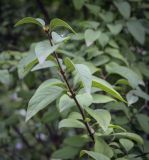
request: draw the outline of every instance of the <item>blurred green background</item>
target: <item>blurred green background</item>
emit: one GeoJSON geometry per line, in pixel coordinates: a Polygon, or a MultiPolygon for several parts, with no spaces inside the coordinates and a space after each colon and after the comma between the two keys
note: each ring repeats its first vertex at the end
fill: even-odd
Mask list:
{"type": "MultiPolygon", "coordinates": [[[[131,7],[131,13],[127,16],[128,10],[121,10],[110,0],[21,0],[0,0],[0,88],[0,160],[43,160],[50,159],[53,152],[65,145],[64,141],[66,137],[74,133],[74,131],[67,133],[57,128],[58,121],[65,116],[60,114],[55,106],[47,108],[42,111],[29,122],[25,124],[25,118],[27,105],[30,98],[33,94],[38,86],[45,80],[55,75],[55,71],[49,70],[33,72],[29,73],[30,69],[26,71],[23,67],[26,65],[29,58],[22,64],[21,59],[33,52],[34,43],[46,39],[44,33],[36,25],[27,25],[15,28],[15,23],[22,18],[29,16],[37,18],[43,18],[48,25],[50,20],[55,17],[60,18],[68,22],[78,34],[72,38],[68,44],[63,46],[64,53],[72,58],[76,62],[88,61],[92,63],[91,67],[93,72],[96,71],[98,75],[113,84],[118,91],[129,101],[129,107],[122,103],[111,102],[100,106],[107,109],[112,113],[112,121],[130,131],[138,134],[145,139],[145,145],[140,147],[136,146],[132,153],[137,155],[149,152],[149,90],[149,36],[149,4],[148,0],[131,0],[127,1],[131,7]],[[84,31],[89,28],[96,30],[100,30],[103,34],[101,38],[90,47],[86,47],[84,36],[84,31]],[[144,86],[140,86],[135,77],[129,73],[120,72],[112,71],[113,75],[110,74],[106,66],[112,62],[130,69],[143,81],[144,86]],[[114,25],[118,23],[123,27],[118,32],[118,28],[111,28],[107,25],[114,25]],[[133,19],[135,22],[131,29],[125,24],[133,19]],[[138,84],[133,89],[133,83],[138,84]],[[109,47],[114,50],[108,51],[109,47]]],[[[137,158],[137,160],[144,160],[149,158],[147,153],[145,156],[137,158]]],[[[70,155],[74,160],[79,159],[78,155],[70,155]]]]}

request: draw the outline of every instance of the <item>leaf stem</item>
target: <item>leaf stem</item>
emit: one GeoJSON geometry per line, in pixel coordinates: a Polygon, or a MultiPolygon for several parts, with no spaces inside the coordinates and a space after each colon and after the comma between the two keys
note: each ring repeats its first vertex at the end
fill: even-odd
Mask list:
{"type": "MultiPolygon", "coordinates": [[[[64,80],[71,95],[71,97],[74,101],[80,112],[83,120],[83,122],[87,130],[89,135],[93,142],[94,143],[95,143],[94,134],[94,132],[93,132],[91,127],[90,127],[89,123],[85,121],[86,117],[85,116],[84,111],[81,106],[76,97],[76,95],[74,91],[71,87],[69,83],[65,74],[65,72],[62,67],[59,60],[57,53],[54,51],[54,56],[56,60],[59,67],[60,73],[63,78],[63,80],[64,80]]],[[[49,41],[52,47],[53,45],[51,39],[52,39],[51,35],[52,34],[48,32],[50,31],[44,31],[47,33],[49,41]]]]}

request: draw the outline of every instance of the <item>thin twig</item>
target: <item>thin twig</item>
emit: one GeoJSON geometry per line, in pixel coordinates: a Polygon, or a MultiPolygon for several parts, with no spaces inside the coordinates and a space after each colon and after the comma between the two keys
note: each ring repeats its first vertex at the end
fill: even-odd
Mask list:
{"type": "Polygon", "coordinates": [[[13,126],[13,128],[15,131],[20,137],[23,143],[29,148],[31,148],[31,146],[27,140],[24,136],[16,126],[13,126]]]}
{"type": "MultiPolygon", "coordinates": [[[[94,133],[93,134],[92,129],[89,124],[90,123],[86,122],[86,118],[84,112],[84,111],[78,101],[76,97],[76,95],[74,91],[71,87],[69,83],[65,74],[65,72],[62,67],[59,60],[57,53],[54,51],[54,56],[56,60],[59,67],[60,73],[63,78],[63,80],[64,80],[71,95],[71,97],[74,101],[80,112],[85,126],[87,130],[90,137],[95,144],[94,133]]],[[[53,45],[51,39],[52,39],[51,36],[50,32],[49,34],[49,29],[48,31],[44,31],[47,33],[49,41],[51,45],[52,47],[53,45]]]]}
{"type": "Polygon", "coordinates": [[[51,21],[50,20],[48,13],[42,1],[43,0],[36,0],[36,2],[38,6],[43,14],[47,22],[51,21]]]}
{"type": "Polygon", "coordinates": [[[149,152],[144,152],[146,153],[143,153],[134,157],[135,158],[143,157],[149,154],[149,152]]]}

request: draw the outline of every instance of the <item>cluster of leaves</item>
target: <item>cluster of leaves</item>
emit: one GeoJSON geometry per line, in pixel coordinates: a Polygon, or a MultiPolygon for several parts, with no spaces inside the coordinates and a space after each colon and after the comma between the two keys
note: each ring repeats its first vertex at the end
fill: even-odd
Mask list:
{"type": "MultiPolygon", "coordinates": [[[[4,52],[1,54],[2,70],[0,70],[0,82],[6,86],[2,91],[4,92],[3,97],[11,96],[11,101],[6,103],[4,98],[0,105],[2,105],[2,119],[6,121],[1,125],[3,131],[0,138],[10,140],[17,134],[29,150],[34,146],[34,150],[39,152],[32,155],[28,153],[26,158],[37,157],[41,156],[41,158],[51,157],[54,159],[85,159],[89,157],[96,160],[101,160],[115,159],[119,160],[136,159],[141,160],[149,158],[147,152],[149,148],[148,134],[149,130],[148,105],[149,96],[147,87],[149,77],[147,47],[145,44],[149,40],[144,36],[148,34],[148,12],[143,9],[143,17],[139,17],[139,9],[140,1],[131,2],[123,1],[96,1],[92,4],[86,0],[74,0],[73,2],[75,7],[78,12],[85,8],[88,20],[77,19],[72,23],[79,32],[74,34],[70,34],[65,37],[59,35],[68,33],[64,30],[60,30],[60,26],[73,32],[75,31],[65,22],[59,19],[52,19],[49,26],[41,19],[28,17],[21,20],[15,25],[21,25],[25,23],[34,23],[41,27],[46,33],[50,31],[50,40],[52,41],[51,45],[48,40],[41,41],[32,45],[29,51],[23,53],[23,59],[19,52],[4,52]],[[83,110],[84,118],[78,109],[71,92],[63,76],[65,75],[68,80],[78,102],[83,110]],[[21,105],[26,105],[32,88],[37,86],[42,83],[38,88],[28,103],[27,114],[21,105]],[[62,69],[65,73],[60,73],[60,77],[58,76],[59,66],[53,54],[55,52],[59,55],[58,60],[62,69]],[[95,144],[89,135],[85,124],[88,124],[94,137],[95,144]],[[18,67],[19,83],[16,79],[16,62],[20,60],[18,67]],[[29,130],[23,119],[25,115],[28,122],[29,130]],[[15,125],[19,123],[19,130],[15,125]],[[9,116],[13,110],[13,116],[9,116]],[[10,104],[15,107],[8,107],[10,104]],[[30,71],[35,71],[35,73],[30,73],[30,71]],[[142,138],[145,139],[144,145],[142,138]]],[[[17,140],[13,142],[16,144],[16,150],[23,151],[26,156],[27,150],[23,150],[21,144],[17,140]]],[[[3,153],[8,152],[9,148],[3,150],[3,153]]]]}

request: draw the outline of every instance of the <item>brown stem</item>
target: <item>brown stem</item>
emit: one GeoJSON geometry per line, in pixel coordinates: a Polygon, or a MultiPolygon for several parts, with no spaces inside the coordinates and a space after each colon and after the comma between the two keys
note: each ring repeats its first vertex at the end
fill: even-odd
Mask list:
{"type": "MultiPolygon", "coordinates": [[[[76,97],[76,95],[74,91],[71,87],[69,83],[65,74],[65,72],[62,67],[59,61],[59,60],[58,56],[56,52],[54,52],[54,56],[56,60],[59,67],[60,73],[63,78],[63,80],[64,80],[71,95],[71,98],[75,101],[76,105],[78,108],[80,112],[85,126],[91,139],[92,139],[93,143],[95,143],[94,134],[92,131],[92,130],[88,122],[86,122],[86,118],[83,110],[76,97]]],[[[52,47],[53,45],[51,39],[52,39],[51,37],[51,33],[50,35],[49,31],[46,31],[46,32],[48,36],[49,41],[51,45],[52,47]]]]}
{"type": "Polygon", "coordinates": [[[42,1],[43,0],[36,0],[36,2],[38,6],[43,14],[47,22],[51,21],[50,20],[48,13],[42,1]]]}

